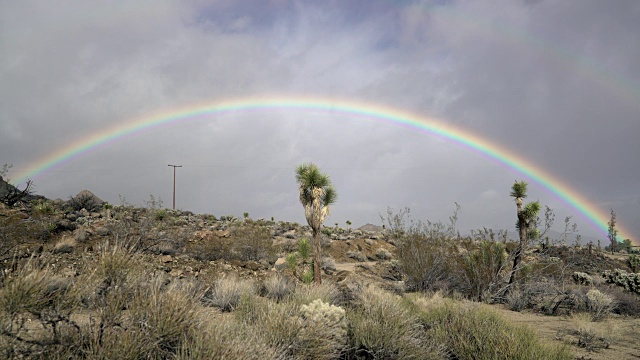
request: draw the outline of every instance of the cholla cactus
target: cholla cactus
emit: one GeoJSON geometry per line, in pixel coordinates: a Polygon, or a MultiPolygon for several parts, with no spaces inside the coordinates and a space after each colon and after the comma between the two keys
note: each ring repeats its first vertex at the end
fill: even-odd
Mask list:
{"type": "Polygon", "coordinates": [[[574,272],[572,276],[573,280],[578,284],[585,285],[591,285],[593,282],[593,278],[589,275],[583,272],[574,272]]]}
{"type": "Polygon", "coordinates": [[[309,304],[301,306],[301,315],[304,323],[304,327],[300,335],[307,343],[305,347],[310,351],[309,356],[316,359],[321,358],[328,359],[332,359],[337,357],[346,344],[347,338],[347,323],[344,309],[340,307],[328,304],[318,299],[309,304]]]}
{"type": "Polygon", "coordinates": [[[629,273],[624,270],[618,269],[612,270],[614,271],[608,270],[604,271],[602,275],[605,279],[606,282],[615,284],[616,285],[624,287],[626,290],[640,294],[640,273],[629,273]]]}

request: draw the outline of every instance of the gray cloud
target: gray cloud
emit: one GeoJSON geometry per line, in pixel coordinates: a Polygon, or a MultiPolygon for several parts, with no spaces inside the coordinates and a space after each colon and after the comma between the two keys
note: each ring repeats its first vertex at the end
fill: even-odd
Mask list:
{"type": "MultiPolygon", "coordinates": [[[[17,171],[52,151],[91,134],[151,114],[224,99],[274,94],[332,98],[378,104],[445,120],[509,148],[565,182],[605,212],[614,207],[620,223],[636,238],[640,232],[640,213],[637,163],[640,105],[640,46],[638,42],[640,7],[635,2],[561,1],[444,1],[340,1],[271,1],[154,1],[115,6],[112,2],[17,2],[0,4],[0,146],[1,162],[14,163],[17,171]]],[[[479,227],[512,228],[514,220],[513,204],[507,193],[513,180],[524,175],[448,141],[388,123],[288,109],[204,116],[150,129],[102,146],[35,177],[39,194],[63,199],[86,187],[115,204],[119,194],[138,205],[152,193],[170,205],[172,176],[168,163],[184,164],[178,171],[178,206],[191,211],[264,217],[304,222],[292,172],[298,162],[313,161],[332,176],[340,195],[329,222],[377,223],[388,207],[410,207],[415,218],[445,221],[459,202],[461,231],[479,227]]],[[[557,220],[572,214],[585,235],[601,234],[538,183],[532,182],[530,195],[557,210],[557,220]]]]}

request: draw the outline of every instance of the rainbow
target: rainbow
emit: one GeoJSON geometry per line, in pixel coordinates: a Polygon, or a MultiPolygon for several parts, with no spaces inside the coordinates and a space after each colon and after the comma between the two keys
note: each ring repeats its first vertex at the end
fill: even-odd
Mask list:
{"type": "MultiPolygon", "coordinates": [[[[69,161],[88,151],[116,140],[148,129],[204,115],[219,115],[227,113],[279,109],[324,112],[361,117],[374,121],[387,122],[417,130],[449,140],[494,159],[503,164],[516,170],[544,187],[571,207],[575,209],[603,234],[607,233],[608,214],[590,203],[588,199],[541,168],[521,156],[510,150],[468,131],[436,119],[410,113],[384,106],[350,101],[285,96],[287,97],[249,97],[220,100],[215,102],[166,111],[138,118],[91,134],[51,153],[27,166],[24,170],[18,171],[23,175],[16,181],[21,184],[28,179],[69,161]]],[[[631,233],[619,225],[619,238],[630,238],[631,233]]]]}

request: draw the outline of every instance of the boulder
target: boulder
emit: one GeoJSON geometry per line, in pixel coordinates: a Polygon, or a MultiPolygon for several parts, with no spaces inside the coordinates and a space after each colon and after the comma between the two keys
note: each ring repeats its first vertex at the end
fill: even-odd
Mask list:
{"type": "Polygon", "coordinates": [[[286,269],[287,265],[286,258],[282,257],[277,259],[274,265],[274,269],[280,271],[286,269]]]}

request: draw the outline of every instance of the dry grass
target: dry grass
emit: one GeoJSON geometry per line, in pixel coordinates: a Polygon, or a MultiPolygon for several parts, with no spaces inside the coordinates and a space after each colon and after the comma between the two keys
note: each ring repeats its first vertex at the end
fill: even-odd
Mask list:
{"type": "Polygon", "coordinates": [[[614,323],[609,321],[594,322],[591,313],[578,313],[571,316],[569,325],[558,332],[558,337],[565,342],[585,348],[590,351],[609,348],[612,344],[616,343],[621,336],[620,328],[614,323]]]}
{"type": "Polygon", "coordinates": [[[255,284],[251,281],[242,279],[232,275],[215,280],[212,286],[205,294],[202,299],[203,304],[220,308],[221,311],[226,312],[231,311],[238,306],[243,296],[253,296],[256,292],[255,284]]]}

